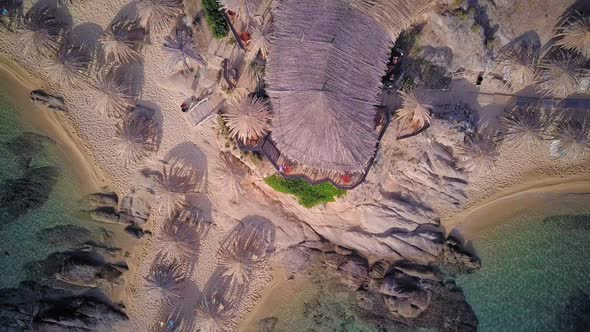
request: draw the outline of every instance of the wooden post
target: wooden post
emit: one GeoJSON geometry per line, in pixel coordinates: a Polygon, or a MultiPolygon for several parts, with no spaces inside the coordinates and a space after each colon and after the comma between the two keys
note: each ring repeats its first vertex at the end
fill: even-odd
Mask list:
{"type": "Polygon", "coordinates": [[[228,24],[237,43],[241,49],[245,52],[245,48],[238,34],[225,11],[223,11],[223,14],[225,19],[228,24]]]}

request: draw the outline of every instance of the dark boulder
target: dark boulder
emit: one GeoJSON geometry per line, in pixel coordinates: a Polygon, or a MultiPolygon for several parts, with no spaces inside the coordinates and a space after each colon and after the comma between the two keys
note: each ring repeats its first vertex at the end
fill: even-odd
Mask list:
{"type": "Polygon", "coordinates": [[[59,225],[49,228],[45,228],[37,233],[37,238],[52,245],[75,247],[79,246],[92,239],[92,233],[88,229],[74,225],[59,225]]]}

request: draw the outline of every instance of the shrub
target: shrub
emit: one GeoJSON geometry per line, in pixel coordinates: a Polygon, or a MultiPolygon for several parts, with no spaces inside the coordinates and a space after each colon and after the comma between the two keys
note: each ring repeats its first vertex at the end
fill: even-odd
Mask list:
{"type": "Polygon", "coordinates": [[[221,10],[219,3],[215,0],[200,0],[204,10],[207,22],[214,36],[219,39],[224,38],[227,34],[229,30],[228,24],[221,10]]]}
{"type": "Polygon", "coordinates": [[[340,197],[346,194],[345,190],[338,189],[329,183],[324,183],[317,185],[312,185],[303,180],[297,179],[286,179],[278,175],[273,175],[266,178],[265,182],[276,191],[283,193],[290,194],[298,198],[299,204],[307,208],[310,208],[320,204],[324,204],[335,201],[335,197],[340,197]]]}

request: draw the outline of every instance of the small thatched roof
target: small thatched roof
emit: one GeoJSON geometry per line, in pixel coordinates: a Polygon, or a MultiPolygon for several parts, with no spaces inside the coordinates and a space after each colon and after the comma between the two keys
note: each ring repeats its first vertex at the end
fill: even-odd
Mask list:
{"type": "Polygon", "coordinates": [[[267,89],[275,115],[273,122],[272,136],[278,149],[290,159],[315,168],[340,171],[363,171],[374,154],[378,137],[374,129],[374,123],[377,112],[378,96],[381,90],[381,78],[385,72],[393,35],[400,32],[413,15],[413,8],[424,7],[408,5],[409,1],[365,1],[328,0],[322,1],[293,0],[281,2],[275,13],[276,29],[271,42],[266,74],[267,89]],[[393,34],[384,22],[390,18],[398,18],[399,29],[393,34]],[[405,4],[401,12],[389,9],[397,6],[397,2],[405,4]],[[388,13],[376,13],[377,8],[386,8],[388,13]],[[376,18],[379,15],[387,15],[387,19],[376,18]]]}

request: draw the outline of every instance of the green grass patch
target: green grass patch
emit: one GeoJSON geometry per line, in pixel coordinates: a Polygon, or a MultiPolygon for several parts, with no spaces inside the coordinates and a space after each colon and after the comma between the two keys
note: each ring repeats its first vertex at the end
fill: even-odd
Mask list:
{"type": "Polygon", "coordinates": [[[301,205],[308,208],[321,204],[325,204],[330,202],[334,202],[336,197],[340,197],[346,194],[345,190],[338,189],[328,182],[317,185],[312,185],[303,180],[297,179],[287,179],[275,174],[269,177],[265,178],[265,182],[276,191],[283,193],[290,194],[296,197],[301,205]]]}
{"type": "Polygon", "coordinates": [[[223,38],[228,35],[229,28],[228,24],[224,17],[223,13],[221,12],[221,8],[217,0],[200,0],[204,10],[207,22],[214,36],[219,39],[223,38]]]}

